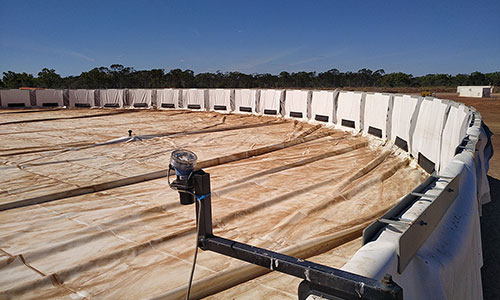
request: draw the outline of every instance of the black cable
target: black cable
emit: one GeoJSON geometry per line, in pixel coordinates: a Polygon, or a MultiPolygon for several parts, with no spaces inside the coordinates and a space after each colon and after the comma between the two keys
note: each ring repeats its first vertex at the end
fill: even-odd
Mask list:
{"type": "Polygon", "coordinates": [[[193,278],[196,264],[198,250],[198,246],[199,226],[199,222],[201,215],[201,202],[202,201],[197,198],[196,197],[197,204],[196,202],[197,212],[197,216],[196,223],[197,221],[196,228],[196,239],[195,250],[192,267],[188,284],[187,292],[186,296],[186,300],[190,300],[190,295],[193,278]]]}
{"type": "MultiPolygon", "coordinates": [[[[206,195],[198,197],[192,192],[184,190],[180,190],[170,182],[170,171],[174,169],[170,164],[167,173],[167,182],[170,188],[177,191],[186,193],[190,194],[195,198],[196,202],[197,215],[196,224],[196,240],[194,257],[189,279],[186,296],[186,300],[190,300],[190,295],[193,278],[196,264],[198,249],[198,245],[199,227],[200,229],[199,221],[201,217],[201,201],[206,195]]],[[[192,173],[188,176],[188,181],[192,174],[192,173]]]]}

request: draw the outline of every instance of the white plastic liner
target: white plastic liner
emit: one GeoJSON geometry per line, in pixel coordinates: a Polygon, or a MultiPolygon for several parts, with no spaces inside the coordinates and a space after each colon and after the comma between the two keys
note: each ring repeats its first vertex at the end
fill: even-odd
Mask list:
{"type": "Polygon", "coordinates": [[[440,157],[440,166],[446,166],[452,159],[455,156],[457,147],[462,141],[466,134],[470,119],[471,114],[468,108],[464,105],[460,105],[456,106],[451,106],[443,132],[440,157]]]}
{"type": "MultiPolygon", "coordinates": [[[[3,147],[26,146],[57,146],[61,143],[89,142],[88,132],[92,133],[91,142],[109,141],[111,137],[125,136],[132,123],[134,132],[145,137],[149,133],[168,133],[168,137],[145,139],[141,142],[120,143],[61,152],[56,155],[42,153],[36,164],[21,170],[14,165],[2,180],[8,181],[14,193],[7,196],[15,201],[91,185],[95,187],[103,183],[133,177],[137,180],[148,179],[145,175],[168,168],[170,151],[183,146],[197,153],[201,165],[210,161],[214,222],[225,225],[214,228],[218,234],[257,246],[279,251],[312,237],[331,235],[353,225],[345,216],[349,214],[354,222],[370,220],[375,212],[388,207],[420,181],[422,172],[406,165],[400,157],[381,153],[381,149],[371,149],[366,138],[307,124],[287,121],[274,123],[274,118],[236,115],[214,117],[214,113],[164,111],[160,114],[146,110],[135,113],[125,113],[96,118],[83,118],[67,121],[71,126],[57,135],[62,139],[53,139],[53,122],[26,123],[23,131],[40,130],[31,141],[14,133],[3,147]],[[27,173],[33,190],[19,189],[18,175],[27,173]],[[195,132],[208,129],[206,133],[184,135],[171,133],[195,132]],[[235,129],[236,126],[266,124],[266,126],[235,129]],[[385,199],[383,206],[374,198],[373,193],[385,199]],[[259,148],[273,150],[267,154],[253,151],[259,148]],[[378,166],[376,172],[371,172],[367,166],[378,166]],[[229,163],[227,159],[249,158],[229,163]],[[288,147],[291,140],[301,144],[288,147]],[[280,149],[272,145],[282,145],[288,148],[280,149]],[[304,182],[304,177],[314,180],[304,182]],[[370,183],[359,186],[368,179],[370,183]]],[[[0,286],[6,282],[21,288],[24,295],[36,294],[37,299],[69,298],[72,293],[64,287],[76,287],[89,298],[140,298],[146,295],[152,297],[176,288],[183,289],[190,269],[193,247],[185,247],[194,241],[195,215],[193,209],[179,205],[178,193],[168,188],[166,178],[69,198],[1,213],[1,238],[12,237],[7,245],[12,256],[21,255],[35,268],[44,274],[58,274],[65,285],[57,285],[59,293],[48,296],[53,286],[48,275],[44,280],[47,285],[30,285],[34,280],[25,276],[20,283],[8,276],[1,277],[0,286]]],[[[245,263],[208,251],[199,252],[195,281],[221,275],[227,269],[237,270],[245,263]]],[[[53,116],[84,116],[85,110],[54,111],[53,116]]],[[[12,157],[16,162],[23,163],[34,156],[29,153],[27,157],[12,157]]],[[[5,127],[16,133],[18,124],[5,127]]]]}
{"type": "Polygon", "coordinates": [[[177,89],[159,89],[157,90],[156,91],[156,95],[157,107],[160,108],[179,108],[179,98],[181,90],[177,89]]]}
{"type": "MultiPolygon", "coordinates": [[[[463,152],[454,157],[441,175],[452,178],[459,175],[459,194],[447,211],[436,228],[419,250],[402,273],[398,275],[397,270],[398,261],[396,253],[400,233],[386,227],[378,237],[376,241],[368,243],[360,249],[342,269],[351,272],[381,280],[384,274],[388,273],[392,275],[395,282],[403,288],[405,299],[482,299],[481,271],[482,263],[481,237],[479,215],[482,191],[481,182],[482,173],[488,169],[488,159],[484,160],[485,151],[491,153],[491,149],[485,149],[486,143],[488,139],[483,130],[476,127],[468,131],[478,142],[478,148],[477,155],[479,159],[474,160],[474,150],[463,152]],[[480,134],[482,139],[476,139],[480,134]]],[[[400,217],[411,221],[418,217],[429,204],[429,201],[418,201],[400,217]]],[[[441,179],[434,188],[425,194],[434,195],[439,194],[447,182],[441,179]]]]}
{"type": "Polygon", "coordinates": [[[419,152],[435,164],[435,170],[439,172],[440,168],[441,147],[442,135],[449,108],[449,105],[444,103],[439,99],[434,98],[432,99],[425,99],[422,103],[419,110],[418,117],[412,139],[412,153],[415,158],[419,158],[419,152]]]}
{"type": "Polygon", "coordinates": [[[209,92],[209,109],[212,111],[220,111],[227,112],[231,111],[231,94],[232,90],[230,89],[210,89],[209,92]]]}
{"type": "Polygon", "coordinates": [[[468,129],[467,133],[473,142],[474,140],[477,144],[476,148],[480,149],[482,151],[477,151],[475,168],[476,168],[477,185],[478,189],[477,196],[478,194],[478,201],[480,205],[487,203],[491,201],[489,182],[488,181],[487,175],[489,167],[489,161],[493,155],[493,148],[490,139],[491,135],[486,134],[485,130],[482,128],[478,128],[480,121],[475,120],[476,123],[475,126],[468,129]]]}
{"type": "Polygon", "coordinates": [[[409,152],[412,152],[410,130],[413,122],[413,128],[417,120],[416,118],[411,119],[414,114],[419,98],[407,95],[395,95],[393,100],[393,104],[391,126],[391,133],[390,138],[392,142],[396,142],[397,137],[405,142],[407,146],[409,152]]]}
{"type": "Polygon", "coordinates": [[[360,122],[361,118],[361,107],[362,103],[363,93],[346,91],[341,91],[338,96],[337,117],[337,121],[341,126],[348,127],[346,121],[349,123],[354,121],[354,129],[358,131],[362,129],[360,122]]]}
{"type": "Polygon", "coordinates": [[[121,89],[108,89],[104,90],[99,90],[100,104],[101,107],[123,107],[125,100],[125,90],[121,89]]]}
{"type": "Polygon", "coordinates": [[[257,94],[257,90],[247,89],[236,89],[235,92],[235,112],[242,113],[255,113],[256,111],[257,94]]]}
{"type": "Polygon", "coordinates": [[[95,90],[79,89],[77,90],[69,90],[69,105],[70,107],[81,106],[88,106],[92,107],[95,106],[95,90]]]}
{"type": "Polygon", "coordinates": [[[30,91],[28,90],[11,89],[9,90],[0,90],[0,95],[1,103],[2,107],[9,107],[9,104],[13,105],[20,104],[24,104],[25,107],[29,107],[31,106],[30,99],[30,91]]]}
{"type": "Polygon", "coordinates": [[[306,90],[286,90],[285,99],[285,108],[284,112],[286,117],[300,118],[304,119],[308,118],[308,106],[310,106],[310,100],[309,96],[310,92],[306,90]]]}
{"type": "Polygon", "coordinates": [[[330,123],[334,123],[335,109],[335,91],[312,91],[311,110],[311,116],[312,120],[321,121],[330,123]],[[327,116],[327,120],[323,119],[327,116]]]}
{"type": "Polygon", "coordinates": [[[201,89],[188,89],[182,91],[182,96],[183,106],[184,108],[193,109],[197,109],[204,110],[205,108],[205,90],[201,89]]]}
{"type": "Polygon", "coordinates": [[[391,95],[387,94],[375,93],[366,93],[365,100],[363,129],[364,133],[373,133],[373,129],[382,131],[380,137],[385,139],[388,135],[387,129],[388,119],[389,110],[392,110],[391,95]]]}
{"type": "Polygon", "coordinates": [[[273,90],[267,89],[269,90],[260,90],[260,96],[259,107],[258,112],[262,114],[269,115],[280,115],[282,110],[281,109],[281,104],[283,99],[284,91],[282,90],[273,90]]]}
{"type": "Polygon", "coordinates": [[[152,98],[152,90],[150,89],[129,89],[128,91],[128,95],[129,105],[133,107],[149,107],[151,106],[152,98]]]}
{"type": "Polygon", "coordinates": [[[63,99],[63,90],[47,89],[43,89],[45,90],[37,90],[35,91],[36,99],[36,105],[39,106],[53,106],[53,104],[57,104],[57,106],[64,106],[63,99]]]}

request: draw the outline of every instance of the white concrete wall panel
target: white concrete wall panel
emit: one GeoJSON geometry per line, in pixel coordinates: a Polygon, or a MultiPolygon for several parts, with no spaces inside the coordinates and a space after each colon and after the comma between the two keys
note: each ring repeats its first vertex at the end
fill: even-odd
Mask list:
{"type": "Polygon", "coordinates": [[[235,92],[235,112],[242,113],[256,113],[257,91],[258,90],[246,89],[236,89],[235,92]]]}
{"type": "Polygon", "coordinates": [[[363,93],[346,91],[341,91],[338,96],[337,115],[337,121],[340,125],[345,127],[349,127],[346,122],[354,122],[354,129],[361,130],[361,102],[363,97],[363,93]]]}
{"type": "Polygon", "coordinates": [[[364,127],[363,129],[364,133],[373,133],[373,129],[378,132],[380,130],[382,135],[378,137],[385,139],[387,136],[387,129],[388,115],[390,106],[390,101],[391,95],[387,94],[375,93],[366,93],[365,99],[364,116],[364,127]]]}
{"type": "Polygon", "coordinates": [[[309,101],[308,97],[310,92],[306,90],[285,90],[285,96],[284,115],[287,117],[301,118],[306,119],[307,117],[308,107],[309,101]]]}
{"type": "Polygon", "coordinates": [[[451,106],[443,131],[442,137],[440,159],[440,164],[441,168],[445,167],[452,160],[455,155],[457,146],[458,146],[466,135],[471,115],[469,109],[464,105],[457,106],[451,106]]]}
{"type": "Polygon", "coordinates": [[[429,100],[425,99],[422,103],[419,111],[414,133],[412,139],[412,153],[414,157],[418,159],[419,152],[435,164],[435,170],[439,170],[441,147],[442,135],[448,111],[449,105],[444,103],[438,99],[429,100]]]}
{"type": "Polygon", "coordinates": [[[223,111],[227,112],[231,111],[231,94],[232,90],[230,89],[210,89],[209,92],[209,109],[212,111],[223,111]]]}
{"type": "Polygon", "coordinates": [[[99,90],[99,94],[100,104],[101,107],[123,107],[123,106],[125,102],[125,90],[121,89],[106,89],[102,90],[99,90]]]}
{"type": "Polygon", "coordinates": [[[199,109],[204,110],[205,108],[205,90],[201,89],[187,89],[182,91],[182,96],[183,104],[184,108],[193,109],[199,109]]]}
{"type": "Polygon", "coordinates": [[[64,106],[63,99],[63,90],[47,89],[43,89],[45,90],[37,90],[35,91],[36,99],[36,105],[39,106],[48,106],[53,104],[57,104],[57,106],[64,106]]]}
{"type": "Polygon", "coordinates": [[[69,90],[69,106],[71,107],[82,106],[87,106],[93,107],[96,105],[95,100],[95,90],[81,89],[77,89],[79,90],[69,90]]]}
{"type": "Polygon", "coordinates": [[[179,108],[179,99],[181,92],[181,90],[177,89],[157,89],[156,92],[157,107],[160,108],[179,108]]]}
{"type": "Polygon", "coordinates": [[[335,91],[312,91],[311,112],[311,119],[313,120],[326,122],[330,123],[334,123],[335,103],[335,91]],[[327,117],[327,120],[324,118],[327,117]]]}
{"type": "Polygon", "coordinates": [[[2,107],[7,107],[11,106],[24,105],[25,107],[29,107],[31,106],[30,99],[30,91],[28,90],[11,89],[9,90],[0,90],[0,96],[2,107]]]}
{"type": "Polygon", "coordinates": [[[129,89],[128,91],[128,95],[129,105],[133,107],[150,107],[152,102],[152,90],[150,89],[129,89]]]}
{"type": "Polygon", "coordinates": [[[418,113],[418,117],[412,139],[412,153],[414,157],[418,159],[418,154],[420,153],[435,164],[435,171],[439,170],[440,159],[441,155],[441,147],[442,135],[448,111],[449,106],[438,99],[429,100],[425,99],[420,106],[420,109],[418,113]]]}
{"type": "Polygon", "coordinates": [[[260,90],[260,96],[259,107],[258,112],[262,114],[274,115],[280,115],[281,111],[281,106],[284,90],[276,90],[268,89],[266,90],[260,90]]]}
{"type": "Polygon", "coordinates": [[[407,95],[395,95],[393,102],[392,116],[391,129],[391,141],[395,143],[397,138],[401,139],[402,141],[406,142],[409,151],[411,152],[411,144],[410,129],[412,122],[416,122],[416,120],[411,120],[419,100],[418,97],[415,97],[407,95]]]}

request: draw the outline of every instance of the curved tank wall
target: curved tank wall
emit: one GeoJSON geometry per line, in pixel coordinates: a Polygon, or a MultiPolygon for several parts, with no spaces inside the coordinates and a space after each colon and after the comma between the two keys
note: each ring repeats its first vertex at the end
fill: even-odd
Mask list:
{"type": "Polygon", "coordinates": [[[483,125],[480,114],[473,108],[452,101],[428,97],[414,97],[406,95],[337,91],[271,90],[236,89],[131,90],[67,90],[38,92],[30,91],[0,90],[0,103],[2,107],[36,107],[48,102],[60,105],[91,107],[116,107],[209,110],[225,113],[246,113],[294,118],[328,126],[385,141],[392,144],[412,156],[421,167],[431,174],[425,182],[417,187],[381,218],[365,229],[363,240],[364,245],[348,262],[342,269],[379,280],[387,273],[403,288],[405,299],[439,298],[464,299],[482,299],[481,277],[482,255],[479,220],[481,205],[490,201],[487,177],[488,162],[493,152],[490,141],[490,133],[483,125]]]}

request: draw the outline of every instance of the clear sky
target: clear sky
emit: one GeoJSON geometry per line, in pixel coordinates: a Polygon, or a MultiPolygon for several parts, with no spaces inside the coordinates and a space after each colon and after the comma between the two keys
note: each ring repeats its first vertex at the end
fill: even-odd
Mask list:
{"type": "Polygon", "coordinates": [[[55,1],[10,1],[0,0],[0,72],[8,71],[38,73],[43,67],[54,68],[61,76],[78,75],[95,67],[119,64],[140,69],[162,68],[168,71],[173,68],[190,69],[196,72],[237,71],[248,73],[267,73],[278,74],[282,71],[324,71],[334,68],[344,71],[356,71],[362,68],[383,69],[387,72],[400,71],[417,75],[432,73],[469,73],[475,71],[487,72],[500,71],[500,1],[447,0],[423,1],[418,0],[368,1],[345,0],[341,1],[256,1],[215,1],[162,1],[158,0],[128,1],[81,0],[55,1]]]}

